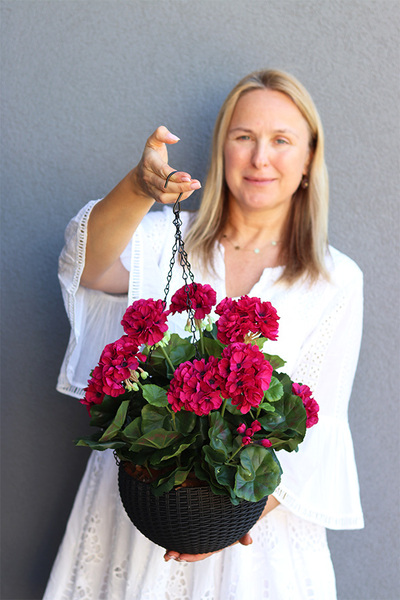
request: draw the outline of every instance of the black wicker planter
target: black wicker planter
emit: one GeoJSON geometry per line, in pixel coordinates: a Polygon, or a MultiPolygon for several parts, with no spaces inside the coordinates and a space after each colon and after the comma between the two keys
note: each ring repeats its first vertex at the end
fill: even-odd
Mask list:
{"type": "Polygon", "coordinates": [[[159,497],[153,495],[150,485],[134,478],[126,472],[122,462],[119,467],[119,489],[123,505],[130,519],[143,535],[161,547],[183,553],[195,554],[216,551],[231,545],[251,529],[263,511],[267,498],[254,502],[243,501],[235,507],[228,497],[213,494],[209,487],[190,487],[174,490],[159,497]]]}

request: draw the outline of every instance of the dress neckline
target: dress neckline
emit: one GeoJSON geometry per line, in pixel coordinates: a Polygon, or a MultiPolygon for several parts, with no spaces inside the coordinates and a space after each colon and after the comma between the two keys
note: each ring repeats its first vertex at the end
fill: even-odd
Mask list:
{"type": "MultiPolygon", "coordinates": [[[[275,283],[275,282],[283,271],[284,267],[283,264],[275,267],[265,267],[259,279],[250,290],[247,295],[250,296],[256,295],[256,291],[259,286],[268,281],[271,283],[275,283]]],[[[217,273],[220,274],[221,282],[221,287],[224,293],[224,297],[227,297],[226,291],[225,248],[217,239],[216,244],[216,256],[220,260],[220,264],[216,266],[217,273]]],[[[233,298],[240,298],[238,296],[233,298]]]]}

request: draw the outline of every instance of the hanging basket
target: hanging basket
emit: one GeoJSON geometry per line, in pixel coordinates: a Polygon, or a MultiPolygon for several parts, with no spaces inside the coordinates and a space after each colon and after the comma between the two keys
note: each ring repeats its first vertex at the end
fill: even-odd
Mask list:
{"type": "Polygon", "coordinates": [[[152,493],[150,484],[138,480],[127,473],[122,462],[119,467],[119,489],[123,505],[131,521],[144,536],[165,549],[174,550],[181,553],[198,554],[216,551],[231,545],[249,531],[259,518],[267,501],[267,497],[257,502],[242,501],[236,506],[232,504],[228,496],[214,494],[209,486],[180,488],[157,497],[152,493]]]}

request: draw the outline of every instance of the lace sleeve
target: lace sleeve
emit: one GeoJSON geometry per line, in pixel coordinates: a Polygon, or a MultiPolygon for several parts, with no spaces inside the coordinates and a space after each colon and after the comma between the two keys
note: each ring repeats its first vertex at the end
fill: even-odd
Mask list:
{"type": "Polygon", "coordinates": [[[300,359],[291,375],[294,380],[307,384],[313,390],[313,394],[320,406],[319,423],[307,432],[305,440],[297,453],[279,453],[283,474],[281,484],[274,494],[279,501],[297,515],[332,529],[352,529],[363,527],[363,521],[353,446],[347,415],[348,405],[358,358],[361,339],[363,304],[361,271],[353,264],[352,273],[346,279],[323,314],[317,327],[303,345],[300,359]]]}
{"type": "Polygon", "coordinates": [[[80,279],[85,265],[85,252],[87,233],[87,223],[92,209],[97,201],[92,201],[82,208],[80,212],[69,222],[65,234],[65,244],[60,256],[58,274],[65,307],[71,327],[70,338],[58,380],[57,391],[79,398],[83,397],[83,389],[86,385],[91,371],[97,363],[103,347],[108,343],[118,338],[123,333],[120,321],[127,304],[127,295],[112,295],[80,286],[80,279]]]}

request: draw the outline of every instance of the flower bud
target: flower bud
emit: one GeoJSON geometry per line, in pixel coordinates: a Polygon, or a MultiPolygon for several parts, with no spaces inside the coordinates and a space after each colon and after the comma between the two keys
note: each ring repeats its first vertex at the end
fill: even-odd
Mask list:
{"type": "Polygon", "coordinates": [[[260,441],[262,442],[261,443],[263,447],[268,448],[272,446],[272,444],[270,440],[268,439],[264,439],[260,441]]]}

